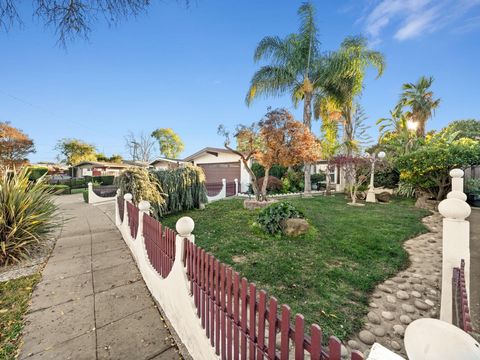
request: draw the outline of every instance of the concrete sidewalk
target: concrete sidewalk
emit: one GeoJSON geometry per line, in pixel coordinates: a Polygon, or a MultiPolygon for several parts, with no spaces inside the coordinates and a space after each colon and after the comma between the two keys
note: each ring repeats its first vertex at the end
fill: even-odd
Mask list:
{"type": "Polygon", "coordinates": [[[43,278],[34,290],[31,304],[26,319],[23,338],[24,343],[19,358],[25,359],[180,359],[177,347],[152,299],[126,246],[112,220],[111,205],[100,208],[85,204],[79,194],[59,198],[61,210],[66,220],[61,235],[43,272],[43,278]]]}

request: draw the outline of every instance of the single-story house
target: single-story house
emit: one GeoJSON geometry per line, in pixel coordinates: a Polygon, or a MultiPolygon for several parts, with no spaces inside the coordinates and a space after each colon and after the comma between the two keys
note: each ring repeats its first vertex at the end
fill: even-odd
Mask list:
{"type": "Polygon", "coordinates": [[[240,192],[247,192],[250,181],[250,177],[239,155],[227,149],[211,147],[206,147],[185,158],[184,161],[201,167],[204,171],[207,183],[218,183],[225,179],[229,182],[234,182],[235,179],[238,179],[240,192]]]}
{"type": "Polygon", "coordinates": [[[106,176],[110,175],[117,176],[125,169],[133,165],[121,163],[114,163],[91,161],[83,161],[73,166],[72,173],[74,177],[95,176],[106,176]]]}
{"type": "Polygon", "coordinates": [[[177,168],[185,165],[186,162],[182,160],[169,158],[161,157],[160,157],[155,160],[149,163],[150,167],[152,167],[158,170],[164,170],[177,168]]]}
{"type": "MultiPolygon", "coordinates": [[[[232,182],[237,178],[239,182],[240,192],[247,192],[250,182],[250,176],[241,160],[239,155],[227,149],[221,148],[207,147],[185,158],[183,161],[188,162],[201,167],[204,171],[207,183],[220,183],[224,177],[228,182],[232,182]]],[[[331,186],[338,191],[343,191],[344,187],[344,178],[342,169],[336,167],[329,172],[331,186]]],[[[312,165],[311,170],[312,174],[320,172],[327,172],[327,160],[322,160],[312,165]]]]}

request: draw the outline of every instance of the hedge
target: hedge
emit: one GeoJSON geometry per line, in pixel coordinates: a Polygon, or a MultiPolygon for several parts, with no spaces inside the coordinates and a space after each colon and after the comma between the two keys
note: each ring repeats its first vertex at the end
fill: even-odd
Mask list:
{"type": "Polygon", "coordinates": [[[28,167],[29,176],[29,180],[31,181],[35,181],[42,177],[44,175],[48,173],[48,168],[43,166],[30,166],[32,167],[28,167]]]}

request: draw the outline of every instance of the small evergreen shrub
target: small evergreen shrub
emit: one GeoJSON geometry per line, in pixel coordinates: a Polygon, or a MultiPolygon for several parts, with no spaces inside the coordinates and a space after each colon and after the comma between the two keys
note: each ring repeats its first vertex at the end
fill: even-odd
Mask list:
{"type": "Polygon", "coordinates": [[[202,169],[196,166],[187,166],[182,168],[163,170],[149,171],[145,169],[133,168],[124,171],[120,176],[116,178],[115,183],[121,191],[122,195],[126,193],[131,193],[133,197],[133,202],[137,203],[142,200],[148,200],[152,207],[152,215],[158,219],[167,214],[201,207],[200,204],[207,202],[205,183],[205,176],[202,169]]]}
{"type": "Polygon", "coordinates": [[[286,201],[275,203],[261,210],[258,216],[257,221],[264,231],[268,233],[273,235],[281,233],[283,229],[283,221],[292,218],[304,218],[304,214],[293,206],[292,204],[286,201]]]}
{"type": "Polygon", "coordinates": [[[85,203],[88,203],[89,199],[89,196],[88,189],[84,190],[82,190],[82,192],[83,198],[85,203]]]}
{"type": "Polygon", "coordinates": [[[57,206],[54,202],[52,196],[54,189],[42,180],[35,182],[29,181],[29,170],[25,168],[17,172],[3,173],[0,177],[0,266],[5,265],[28,258],[33,245],[43,243],[57,224],[55,217],[57,213],[57,206]]]}

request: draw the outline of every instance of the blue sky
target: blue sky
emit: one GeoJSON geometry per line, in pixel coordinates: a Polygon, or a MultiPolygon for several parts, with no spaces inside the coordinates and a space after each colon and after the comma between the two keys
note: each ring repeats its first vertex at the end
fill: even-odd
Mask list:
{"type": "MultiPolygon", "coordinates": [[[[112,27],[100,22],[95,24],[89,41],[79,40],[69,45],[67,51],[56,46],[54,33],[27,14],[25,26],[0,34],[2,54],[0,73],[0,121],[7,121],[22,129],[35,140],[37,152],[31,156],[31,161],[52,161],[57,156],[54,146],[59,138],[74,137],[94,144],[106,154],[119,153],[128,158],[123,139],[128,131],[149,133],[159,127],[172,127],[186,143],[184,157],[205,146],[222,146],[222,138],[215,132],[220,123],[232,128],[239,123],[250,123],[261,118],[268,106],[287,107],[301,120],[301,110],[293,109],[288,97],[256,101],[251,107],[245,107],[244,98],[251,77],[258,65],[253,62],[252,55],[257,42],[265,35],[285,35],[297,30],[298,19],[295,13],[301,1],[271,0],[266,1],[195,0],[188,9],[174,1],[156,1],[147,14],[112,27]]],[[[376,81],[373,72],[369,72],[360,101],[366,112],[372,136],[376,136],[375,120],[386,115],[397,101],[402,83],[416,80],[421,75],[435,76],[434,91],[443,101],[427,129],[439,129],[452,120],[464,118],[480,118],[480,69],[480,0],[446,0],[312,1],[316,6],[322,51],[335,50],[345,36],[359,34],[368,35],[371,45],[385,54],[387,66],[384,76],[376,81]]],[[[317,133],[320,125],[316,121],[312,126],[317,133]]]]}

